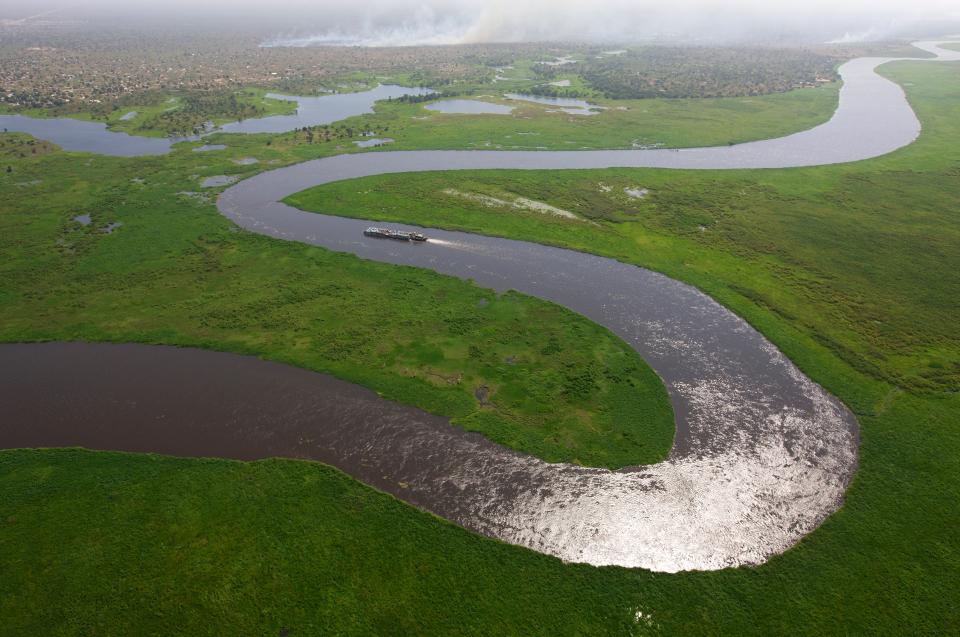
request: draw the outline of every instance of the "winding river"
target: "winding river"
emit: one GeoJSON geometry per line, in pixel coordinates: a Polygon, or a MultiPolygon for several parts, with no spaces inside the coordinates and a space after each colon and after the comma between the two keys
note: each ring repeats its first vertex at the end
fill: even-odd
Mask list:
{"type": "MultiPolygon", "coordinates": [[[[921,127],[898,86],[873,72],[889,58],[860,58],[841,66],[844,83],[834,118],[821,126],[779,139],[716,148],[573,152],[417,151],[334,156],[262,173],[230,187],[217,199],[220,212],[248,231],[465,278],[499,290],[513,289],[567,306],[615,332],[634,347],[664,380],[677,418],[675,444],[665,462],[613,471],[550,463],[496,445],[477,435],[455,429],[440,418],[364,394],[373,408],[362,417],[334,414],[318,423],[306,399],[285,401],[297,412],[275,429],[249,426],[245,410],[230,411],[233,415],[211,438],[220,452],[195,454],[247,458],[231,449],[241,439],[269,454],[318,459],[342,468],[355,477],[478,533],[579,563],[641,567],[658,571],[713,569],[760,563],[792,546],[840,506],[857,466],[858,428],[852,413],[806,376],[751,326],[691,286],[616,260],[518,241],[427,229],[432,241],[407,244],[364,238],[369,222],[302,212],[280,202],[285,196],[324,183],[386,173],[514,167],[514,169],[572,169],[601,167],[770,168],[838,163],[879,156],[911,143],[921,127]]],[[[178,376],[217,385],[211,372],[225,355],[186,350],[178,376]]],[[[24,392],[0,394],[0,403],[17,401],[21,436],[2,446],[31,446],[31,413],[43,413],[24,392]]],[[[75,362],[75,375],[96,369],[120,345],[61,345],[93,350],[75,362]]],[[[6,370],[23,349],[52,346],[0,346],[0,368],[6,370]]],[[[938,60],[960,60],[960,54],[924,41],[916,46],[938,55],[938,60]]],[[[103,448],[92,434],[75,430],[67,442],[103,448]]],[[[50,366],[37,366],[36,378],[51,378],[50,386],[65,387],[50,366]]],[[[142,349],[165,353],[165,348],[140,348],[134,352],[147,365],[172,354],[137,354],[142,349]]],[[[237,356],[238,365],[283,367],[237,356]]],[[[171,452],[169,441],[141,449],[171,452]]]]}

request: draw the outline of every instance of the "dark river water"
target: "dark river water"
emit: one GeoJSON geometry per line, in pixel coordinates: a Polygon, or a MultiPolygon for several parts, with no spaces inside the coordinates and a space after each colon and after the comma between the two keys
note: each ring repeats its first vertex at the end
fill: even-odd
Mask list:
{"type": "Polygon", "coordinates": [[[134,136],[121,132],[109,131],[105,123],[91,122],[67,118],[34,118],[21,115],[8,115],[0,114],[0,129],[31,134],[35,138],[52,142],[67,151],[79,151],[112,156],[137,156],[166,154],[170,150],[172,143],[169,139],[134,136]]]}
{"type": "MultiPolygon", "coordinates": [[[[205,392],[232,417],[202,417],[207,443],[149,437],[170,453],[248,458],[275,455],[321,459],[406,501],[480,533],[572,561],[672,571],[758,564],[790,547],[838,508],[857,465],[858,426],[850,411],[801,372],[756,330],[698,290],[659,274],[597,256],[523,242],[428,229],[429,243],[390,242],[362,236],[370,222],[302,212],[280,203],[281,198],[314,185],[376,174],[478,168],[552,169],[633,166],[704,168],[797,166],[855,160],[887,152],[913,141],[920,127],[900,88],[872,73],[879,59],[861,59],[845,64],[840,107],[830,123],[786,138],[731,147],[673,151],[501,152],[470,151],[369,153],[324,158],[256,175],[227,188],[217,200],[220,212],[248,231],[358,255],[363,258],[430,269],[500,290],[513,289],[561,304],[612,330],[640,353],[665,382],[675,412],[676,436],[669,457],[661,463],[613,471],[542,462],[451,427],[443,420],[351,388],[352,393],[332,379],[247,358],[185,350],[102,345],[3,346],[0,369],[31,369],[33,394],[19,386],[13,373],[3,387],[1,411],[21,415],[4,433],[3,445],[72,444],[112,448],[110,428],[127,428],[154,413],[173,413],[192,422],[188,409],[145,396],[154,391],[190,404],[205,392]],[[115,376],[133,379],[145,373],[148,383],[127,382],[117,392],[129,392],[131,409],[147,408],[140,416],[112,417],[125,403],[107,388],[115,376]],[[115,364],[128,365],[97,388],[92,381],[71,385],[70,378],[87,377],[115,364]],[[159,350],[172,379],[204,388],[188,394],[157,377],[159,350]],[[71,436],[41,438],[37,422],[57,420],[71,436]],[[79,409],[70,409],[74,395],[83,395],[93,416],[78,422],[79,409]],[[108,430],[85,439],[86,424],[97,422],[108,430]],[[58,409],[47,397],[64,396],[58,409]]],[[[177,424],[168,435],[190,437],[177,424]]],[[[118,439],[129,441],[138,434],[126,431],[118,439]]]]}
{"type": "Polygon", "coordinates": [[[292,115],[279,115],[263,118],[249,119],[224,125],[219,128],[217,132],[232,133],[281,133],[304,127],[328,124],[358,115],[373,113],[373,106],[375,102],[408,95],[425,95],[431,93],[430,89],[405,87],[394,85],[382,85],[364,92],[332,94],[317,97],[299,96],[289,96],[270,93],[267,97],[298,102],[297,113],[292,115]]]}

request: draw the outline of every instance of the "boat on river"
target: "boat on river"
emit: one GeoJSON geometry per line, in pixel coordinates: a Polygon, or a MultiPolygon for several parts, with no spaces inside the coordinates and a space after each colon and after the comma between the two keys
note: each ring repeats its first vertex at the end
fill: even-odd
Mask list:
{"type": "Polygon", "coordinates": [[[369,227],[364,231],[364,235],[379,238],[393,239],[395,240],[424,242],[428,240],[427,236],[423,234],[415,232],[409,232],[376,227],[369,227]]]}

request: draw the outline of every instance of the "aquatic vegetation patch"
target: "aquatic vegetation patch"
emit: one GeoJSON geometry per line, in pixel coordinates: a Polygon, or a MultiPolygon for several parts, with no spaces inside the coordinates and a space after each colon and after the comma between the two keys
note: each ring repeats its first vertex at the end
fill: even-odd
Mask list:
{"type": "Polygon", "coordinates": [[[512,208],[536,212],[568,219],[579,220],[578,216],[571,212],[527,197],[504,195],[510,199],[500,198],[478,193],[470,193],[451,188],[441,190],[443,194],[475,202],[487,207],[500,208],[512,208]]]}

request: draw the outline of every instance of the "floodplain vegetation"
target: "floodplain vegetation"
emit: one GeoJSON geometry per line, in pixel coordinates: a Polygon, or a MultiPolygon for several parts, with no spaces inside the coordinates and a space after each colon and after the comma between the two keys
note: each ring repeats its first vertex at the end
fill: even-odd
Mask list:
{"type": "MultiPolygon", "coordinates": [[[[588,116],[568,114],[546,105],[504,98],[501,93],[477,95],[478,100],[510,105],[515,109],[510,115],[445,114],[425,109],[427,102],[462,94],[445,90],[434,97],[383,100],[375,105],[375,114],[302,130],[302,142],[348,141],[354,132],[375,131],[405,133],[399,141],[407,148],[552,149],[679,147],[730,144],[780,136],[814,126],[827,120],[837,105],[839,82],[774,94],[755,97],[704,99],[662,99],[624,100],[590,99],[602,112],[588,116]]],[[[70,117],[107,123],[109,129],[136,135],[160,137],[183,137],[199,134],[216,125],[244,119],[294,113],[298,105],[293,101],[268,98],[266,89],[249,86],[226,92],[152,92],[131,95],[118,100],[109,107],[67,113],[70,117]]],[[[42,117],[63,114],[58,109],[42,108],[25,109],[0,104],[0,111],[42,117]]]]}
{"type": "MultiPolygon", "coordinates": [[[[331,151],[341,151],[364,131],[395,138],[389,150],[453,149],[510,150],[568,150],[610,148],[674,148],[732,144],[780,136],[806,129],[827,121],[835,109],[838,99],[839,83],[752,98],[612,100],[590,100],[604,110],[589,116],[563,113],[549,106],[490,95],[480,96],[483,101],[510,105],[515,110],[509,115],[448,114],[427,110],[425,100],[384,100],[375,105],[373,114],[354,117],[330,124],[310,127],[298,130],[291,141],[299,145],[320,145],[329,142],[331,151]]],[[[323,152],[321,148],[301,149],[309,153],[323,152]]]]}
{"type": "MultiPolygon", "coordinates": [[[[362,90],[383,82],[430,87],[447,96],[492,96],[496,99],[509,92],[598,98],[650,98],[757,97],[836,81],[835,67],[857,51],[835,47],[827,49],[648,46],[613,52],[581,44],[502,44],[374,49],[355,47],[262,47],[256,32],[211,32],[143,33],[127,27],[98,32],[88,25],[68,23],[10,30],[0,44],[0,111],[39,116],[69,116],[106,122],[110,128],[134,134],[181,137],[202,131],[207,122],[217,123],[294,111],[295,104],[263,98],[266,91],[306,95],[362,90]]],[[[728,118],[757,116],[770,119],[762,135],[778,135],[810,123],[803,101],[823,119],[831,113],[837,96],[805,95],[786,99],[783,105],[801,110],[779,110],[777,99],[758,104],[746,99],[726,106],[728,118]]],[[[619,113],[606,119],[616,128],[636,125],[637,113],[648,113],[651,123],[667,109],[638,102],[606,104],[619,113]]],[[[482,135],[484,128],[471,128],[475,143],[504,144],[510,140],[497,132],[506,117],[466,120],[491,124],[493,139],[482,135]]],[[[569,119],[563,114],[545,118],[550,109],[526,107],[514,116],[539,123],[569,119]]],[[[583,134],[563,139],[567,147],[578,148],[591,145],[595,123],[582,121],[583,134]]],[[[660,139],[652,124],[630,139],[636,143],[678,145],[660,139]]],[[[702,116],[696,99],[678,107],[694,124],[702,116]]],[[[717,138],[716,143],[739,143],[744,138],[732,135],[717,138]]],[[[608,137],[595,143],[610,146],[608,137]]],[[[536,124],[529,134],[541,134],[536,124]]]]}
{"type": "MultiPolygon", "coordinates": [[[[56,151],[58,148],[49,142],[35,139],[29,135],[17,133],[5,133],[0,139],[0,159],[23,159],[29,157],[33,157],[56,151]]],[[[2,167],[8,172],[13,173],[13,168],[12,164],[8,164],[2,167]]]]}
{"type": "Polygon", "coordinates": [[[391,136],[398,140],[393,149],[541,149],[574,150],[592,148],[624,148],[687,147],[730,144],[781,136],[826,122],[835,110],[838,99],[839,84],[832,84],[751,98],[611,100],[591,98],[590,103],[605,109],[594,115],[567,114],[550,106],[492,96],[481,97],[483,101],[506,104],[515,108],[511,115],[468,115],[431,112],[419,104],[383,102],[377,106],[373,125],[390,126],[391,136]]]}
{"type": "MultiPolygon", "coordinates": [[[[791,170],[701,172],[640,170],[437,173],[336,183],[293,196],[299,205],[338,214],[464,229],[574,247],[643,265],[696,285],[750,321],[806,372],[853,408],[862,426],[861,466],[843,508],[799,545],[761,567],[675,574],[574,565],[477,536],[370,489],[323,465],[282,459],[248,463],[71,450],[0,451],[0,634],[751,634],[950,633],[960,622],[954,594],[960,571],[955,527],[960,467],[960,342],[953,324],[959,309],[960,80],[952,64],[895,63],[882,71],[903,85],[924,126],[920,141],[887,157],[847,165],[791,170]],[[574,213],[575,218],[543,213],[544,208],[490,205],[520,197],[574,213]]],[[[335,374],[436,412],[531,454],[620,467],[626,457],[662,458],[672,433],[663,389],[642,361],[609,333],[555,306],[515,294],[501,295],[428,272],[380,264],[240,232],[219,216],[199,178],[219,174],[243,174],[336,151],[332,143],[308,144],[292,135],[222,136],[229,149],[199,155],[182,146],[168,157],[120,159],[54,153],[9,158],[13,171],[0,174],[0,341],[84,339],[201,346],[259,355],[335,374]],[[486,383],[493,407],[481,407],[474,390],[486,383]],[[569,365],[593,371],[588,379],[571,378],[569,365]],[[112,234],[97,231],[114,220],[125,224],[112,234]],[[72,219],[86,212],[95,222],[84,228],[72,219]],[[385,343],[376,351],[359,351],[378,337],[385,343]]],[[[399,147],[411,134],[391,128],[399,147]]]]}
{"type": "Polygon", "coordinates": [[[262,89],[246,88],[229,92],[211,92],[191,91],[160,102],[165,108],[137,120],[140,113],[136,111],[127,111],[135,115],[127,120],[122,119],[126,114],[111,122],[114,129],[123,129],[122,122],[131,121],[128,132],[136,134],[161,134],[168,137],[185,137],[204,133],[210,125],[283,114],[290,114],[296,112],[296,102],[268,98],[262,89]]]}
{"type": "Polygon", "coordinates": [[[110,130],[139,136],[180,138],[201,134],[217,125],[240,120],[295,113],[297,106],[296,102],[269,98],[265,89],[253,87],[244,87],[228,91],[153,91],[127,95],[106,106],[91,108],[80,111],[51,108],[16,108],[0,105],[0,112],[21,114],[33,117],[64,115],[74,118],[105,123],[110,130]]]}

